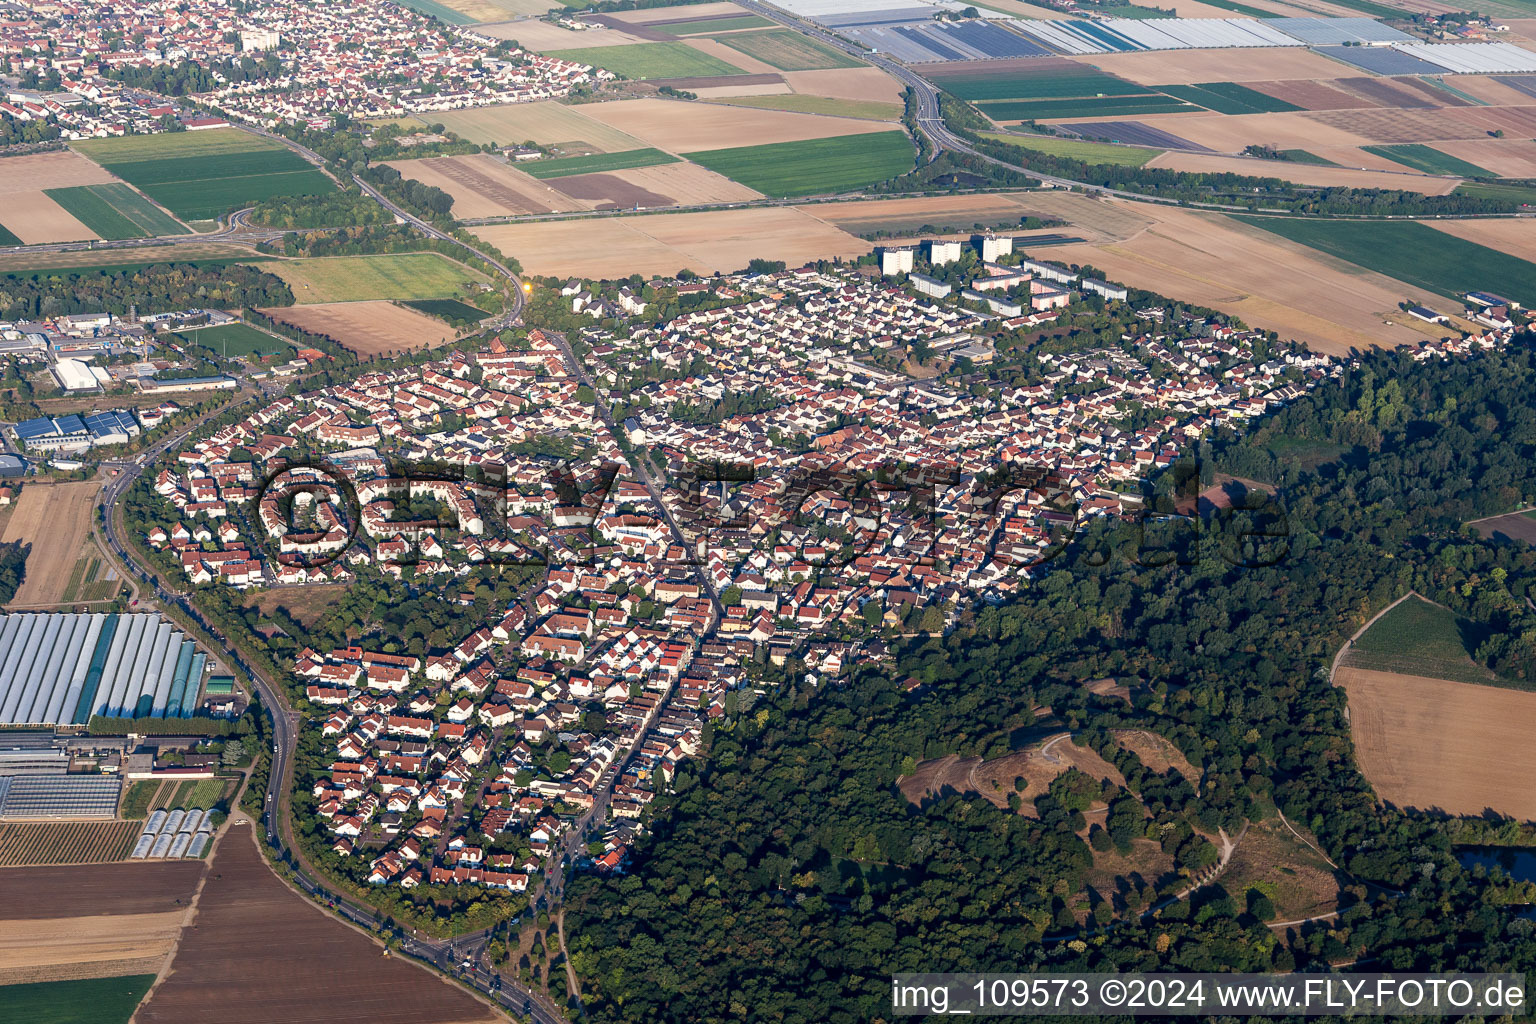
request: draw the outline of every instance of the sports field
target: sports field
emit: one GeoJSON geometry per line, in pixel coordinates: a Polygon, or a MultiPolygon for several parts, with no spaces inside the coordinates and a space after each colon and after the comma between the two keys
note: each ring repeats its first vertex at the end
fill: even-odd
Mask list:
{"type": "Polygon", "coordinates": [[[517,168],[536,178],[545,179],[590,173],[653,166],[677,162],[678,158],[653,147],[625,152],[601,154],[527,163],[517,168]]]}
{"type": "Polygon", "coordinates": [[[742,69],[711,56],[681,42],[649,42],[633,45],[592,47],[574,50],[550,51],[550,56],[601,67],[625,78],[636,79],[730,76],[743,74],[742,69]]]}
{"type": "Polygon", "coordinates": [[[1025,101],[991,101],[978,104],[982,112],[995,121],[1016,121],[1060,118],[1127,116],[1198,111],[1198,107],[1159,95],[1120,97],[1091,97],[1072,99],[1025,101]]]}
{"type": "Polygon", "coordinates": [[[314,195],[333,191],[334,184],[297,154],[281,145],[233,128],[191,133],[171,133],[79,142],[78,150],[137,188],[179,217],[189,220],[212,220],[245,203],[282,195],[314,195]]]}
{"type": "Polygon", "coordinates": [[[384,255],[335,257],[263,263],[262,267],[290,284],[298,304],[310,304],[372,300],[400,300],[456,297],[467,284],[484,281],[483,276],[436,253],[406,253],[384,255]]]}
{"type": "Polygon", "coordinates": [[[155,980],[153,973],[122,977],[45,982],[0,987],[0,1005],[5,1007],[5,1019],[30,1024],[126,1024],[138,1004],[155,980]]]}
{"type": "Polygon", "coordinates": [[[1433,293],[1450,297],[1471,290],[1488,290],[1528,304],[1536,301],[1536,264],[1439,231],[1418,222],[1353,222],[1286,218],[1237,216],[1238,220],[1433,293]]]}
{"type": "Polygon", "coordinates": [[[783,71],[820,70],[859,67],[860,63],[833,49],[788,28],[774,28],[769,30],[740,33],[731,33],[717,36],[717,41],[783,71]]]}
{"type": "Polygon", "coordinates": [[[1436,175],[1454,175],[1464,177],[1497,177],[1491,171],[1428,146],[1420,144],[1404,144],[1381,146],[1361,146],[1362,150],[1385,158],[1413,169],[1436,175]]]}
{"type": "Polygon", "coordinates": [[[770,196],[807,195],[847,191],[895,177],[912,169],[915,154],[911,143],[904,132],[895,131],[691,153],[691,160],[770,196]]]}
{"type": "Polygon", "coordinates": [[[984,137],[1013,146],[1095,164],[1110,164],[1135,167],[1141,166],[1163,151],[1139,147],[1115,145],[1065,138],[1042,136],[1024,136],[995,132],[982,132],[984,137]]]}
{"type": "Polygon", "coordinates": [[[125,184],[99,184],[47,190],[47,195],[102,238],[117,239],[184,234],[190,233],[186,227],[125,184]]]}
{"type": "Polygon", "coordinates": [[[229,358],[238,358],[246,356],[262,356],[290,351],[293,347],[284,340],[244,323],[232,323],[183,333],[179,336],[187,343],[205,348],[221,356],[229,358]]]}
{"type": "Polygon", "coordinates": [[[1294,111],[1304,109],[1296,105],[1232,82],[1215,82],[1195,85],[1172,85],[1159,87],[1161,91],[1171,96],[1194,103],[1224,114],[1245,114],[1294,111]]]}

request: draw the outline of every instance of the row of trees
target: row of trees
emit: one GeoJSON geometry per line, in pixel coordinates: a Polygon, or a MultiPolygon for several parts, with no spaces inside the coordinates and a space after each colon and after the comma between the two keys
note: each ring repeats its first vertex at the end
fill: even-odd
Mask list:
{"type": "Polygon", "coordinates": [[[124,316],[132,307],[141,315],[190,308],[235,308],[243,306],[291,306],[295,300],[290,287],[279,278],[249,265],[200,265],[168,262],[147,267],[118,270],[58,270],[0,276],[0,320],[33,319],[84,312],[108,312],[124,316]]]}

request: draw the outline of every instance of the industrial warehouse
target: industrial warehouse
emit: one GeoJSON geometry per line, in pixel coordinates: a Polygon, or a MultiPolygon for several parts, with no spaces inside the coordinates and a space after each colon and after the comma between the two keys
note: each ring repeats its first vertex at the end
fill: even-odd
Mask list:
{"type": "Polygon", "coordinates": [[[196,651],[194,643],[157,614],[16,613],[0,617],[0,725],[85,725],[93,714],[115,717],[187,717],[193,714],[201,690],[206,656],[196,651]]]}
{"type": "Polygon", "coordinates": [[[123,444],[142,433],[142,428],[129,412],[114,410],[85,414],[84,416],[72,414],[56,417],[40,417],[17,423],[14,428],[16,439],[30,451],[81,450],[97,445],[123,444]]]}

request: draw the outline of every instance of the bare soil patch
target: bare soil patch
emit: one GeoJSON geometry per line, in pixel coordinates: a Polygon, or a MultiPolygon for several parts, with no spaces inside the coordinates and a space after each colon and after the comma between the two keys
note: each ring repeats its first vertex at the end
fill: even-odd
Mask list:
{"type": "Polygon", "coordinates": [[[1439,140],[1479,138],[1485,136],[1487,130],[1474,122],[1481,108],[1463,108],[1453,111],[1380,109],[1319,111],[1297,116],[1374,143],[1407,143],[1439,140]]]}
{"type": "Polygon", "coordinates": [[[116,178],[98,165],[71,150],[11,157],[0,160],[0,194],[28,193],[37,190],[41,184],[49,189],[117,182],[116,178]]]}
{"type": "Polygon", "coordinates": [[[494,225],[477,228],[475,233],[507,252],[515,253],[530,273],[612,279],[637,274],[672,274],[685,267],[704,274],[742,270],[753,257],[782,260],[794,267],[816,258],[855,257],[869,251],[873,246],[797,209],[784,207],[609,218],[561,222],[494,225]]]}
{"type": "Polygon", "coordinates": [[[273,318],[315,333],[327,335],[361,356],[388,355],[444,344],[453,338],[454,332],[443,322],[384,300],[324,303],[283,308],[275,307],[261,311],[273,318]]]}
{"type": "Polygon", "coordinates": [[[674,205],[670,197],[623,180],[610,173],[592,173],[581,175],[574,175],[557,179],[560,191],[576,200],[592,204],[592,208],[600,210],[615,210],[653,208],[674,205]]]}
{"type": "Polygon", "coordinates": [[[551,23],[534,20],[521,20],[475,25],[474,31],[499,39],[515,40],[524,48],[539,52],[571,50],[642,43],[646,40],[636,35],[610,28],[598,27],[583,31],[570,30],[551,23]]]}
{"type": "Polygon", "coordinates": [[[713,39],[702,37],[695,37],[682,40],[689,47],[732,66],[739,68],[745,73],[754,75],[779,73],[779,69],[768,63],[713,39]]]}
{"type": "MultiPolygon", "coordinates": [[[[692,163],[680,162],[669,164],[609,172],[609,176],[635,187],[661,194],[679,205],[713,202],[733,202],[760,198],[760,193],[708,169],[692,163]]],[[[563,189],[567,178],[559,181],[563,189]]]]}
{"type": "Polygon", "coordinates": [[[1433,336],[1431,332],[1385,323],[1383,315],[1414,290],[1409,286],[1221,216],[1141,205],[1136,212],[1156,221],[1135,236],[1118,242],[1053,247],[1052,258],[1093,265],[1122,281],[1217,308],[1325,352],[1341,354],[1351,349],[1412,343],[1433,336]]]}
{"type": "Polygon", "coordinates": [[[156,914],[53,918],[36,918],[8,921],[5,928],[0,930],[0,970],[28,970],[62,964],[89,963],[146,957],[162,957],[171,951],[181,931],[187,912],[187,907],[175,911],[156,914]]]}
{"type": "Polygon", "coordinates": [[[902,103],[904,89],[896,80],[877,68],[868,67],[788,72],[784,73],[784,79],[795,93],[860,101],[902,103]]]}
{"type": "Polygon", "coordinates": [[[1235,154],[1242,152],[1248,145],[1263,144],[1283,149],[1300,148],[1316,151],[1317,146],[1356,146],[1373,140],[1349,128],[1349,118],[1357,114],[1371,114],[1377,111],[1338,110],[1314,113],[1290,112],[1243,115],[1197,114],[1155,115],[1137,118],[1141,123],[1168,131],[1184,139],[1220,153],[1235,154]],[[1340,123],[1320,120],[1337,116],[1340,123]]]}
{"type": "Polygon", "coordinates": [[[648,144],[670,152],[683,153],[858,134],[891,130],[889,124],[844,118],[761,109],[692,104],[682,107],[682,101],[649,98],[588,104],[581,109],[584,115],[643,139],[648,144]]]}
{"type": "Polygon", "coordinates": [[[97,235],[42,191],[7,194],[0,216],[0,224],[9,230],[25,244],[35,244],[98,239],[97,235]]]}
{"type": "Polygon", "coordinates": [[[158,973],[165,963],[165,953],[155,955],[117,959],[85,961],[0,969],[0,986],[32,983],[99,978],[158,973]]]}
{"type": "Polygon", "coordinates": [[[1490,810],[1526,821],[1536,820],[1536,792],[1528,783],[1536,769],[1536,751],[1528,741],[1529,724],[1536,715],[1536,693],[1432,678],[1340,667],[1334,679],[1348,694],[1352,734],[1361,770],[1381,800],[1399,807],[1442,811],[1455,815],[1478,815],[1490,810]]]}
{"type": "MultiPolygon", "coordinates": [[[[1053,779],[1074,767],[1097,780],[1109,780],[1124,788],[1126,780],[1117,769],[1091,749],[1079,745],[1066,733],[1061,733],[1027,749],[988,761],[978,757],[963,758],[953,755],[920,763],[914,773],[898,781],[898,788],[909,801],[916,804],[949,793],[976,793],[999,808],[1007,807],[1009,794],[1019,792],[1021,800],[1020,814],[1035,817],[1034,798],[1046,793],[1053,779]],[[1024,780],[1024,789],[1016,789],[1019,778],[1024,780]]],[[[1095,802],[1088,813],[1105,805],[1095,802]]]]}
{"type": "Polygon", "coordinates": [[[233,824],[218,846],[193,920],[173,960],[169,976],[162,980],[135,1016],[141,1024],[174,1024],[206,1018],[211,1006],[224,1024],[270,1024],[274,1021],[324,1020],[336,1024],[443,1024],[505,1020],[467,993],[398,958],[385,958],[383,947],[298,896],[276,878],[258,853],[249,823],[233,824]]]}
{"type": "Polygon", "coordinates": [[[585,151],[618,152],[642,148],[643,143],[622,131],[584,116],[577,108],[551,100],[531,103],[518,103],[440,112],[418,118],[423,123],[441,123],[448,129],[473,142],[511,145],[531,141],[544,145],[566,147],[576,144],[585,151]]]}
{"type": "Polygon", "coordinates": [[[1494,138],[1463,140],[1448,145],[1440,144],[1434,147],[1453,156],[1466,160],[1499,176],[1522,178],[1536,177],[1536,141],[1512,138],[1500,139],[1494,138]]]}
{"type": "Polygon", "coordinates": [[[984,62],[964,61],[937,62],[922,65],[922,75],[931,79],[941,79],[948,76],[977,77],[1013,75],[1020,72],[1041,74],[1045,76],[1074,73],[1079,69],[1075,61],[1064,57],[1042,57],[989,60],[984,62]]]}
{"type": "MultiPolygon", "coordinates": [[[[1399,80],[1363,77],[1350,77],[1336,80],[1335,85],[1342,89],[1372,101],[1375,106],[1396,109],[1433,108],[1452,104],[1436,102],[1436,97],[1412,87],[1411,80],[1399,80]]],[[[1456,105],[1465,105],[1465,101],[1459,100],[1446,92],[1445,98],[1454,101],[1456,105]]]]}
{"type": "Polygon", "coordinates": [[[1,539],[6,543],[22,542],[31,545],[22,583],[8,608],[40,608],[58,604],[61,600],[77,556],[91,526],[94,504],[101,487],[98,480],[53,485],[31,484],[24,489],[1,539]]]}
{"type": "Polygon", "coordinates": [[[389,163],[404,176],[444,190],[454,197],[453,216],[462,219],[583,210],[592,208],[592,204],[575,201],[571,197],[487,154],[474,154],[389,163]]]}
{"type": "Polygon", "coordinates": [[[702,90],[708,90],[739,87],[745,89],[775,87],[782,91],[788,88],[784,83],[782,73],[776,72],[770,74],[703,76],[697,76],[661,79],[648,79],[646,84],[657,87],[666,86],[703,95],[702,90]]]}
{"type": "Polygon", "coordinates": [[[1278,48],[1149,51],[1093,55],[1071,59],[1077,62],[1091,65],[1143,85],[1190,84],[1225,81],[1264,81],[1288,79],[1323,80],[1336,78],[1346,67],[1301,47],[1278,48]]]}
{"type": "Polygon", "coordinates": [[[242,602],[245,607],[257,607],[264,615],[271,615],[275,609],[281,608],[306,627],[310,627],[320,620],[347,591],[349,584],[325,584],[271,589],[251,594],[242,602]]]}
{"type": "Polygon", "coordinates": [[[1161,774],[1171,769],[1176,771],[1198,790],[1203,775],[1171,742],[1161,735],[1145,730],[1116,730],[1113,734],[1118,745],[1135,753],[1149,770],[1161,774]]]}
{"type": "Polygon", "coordinates": [[[205,866],[202,861],[125,862],[87,867],[56,866],[0,869],[0,921],[40,918],[66,918],[93,915],[151,915],[181,910],[190,904],[205,866]]]}
{"type": "Polygon", "coordinates": [[[1481,537],[1523,541],[1536,545],[1536,518],[1522,511],[1501,516],[1479,520],[1472,524],[1481,537]]]}
{"type": "Polygon", "coordinates": [[[1298,184],[1337,187],[1396,189],[1435,195],[1447,194],[1460,184],[1459,180],[1426,176],[1349,168],[1319,166],[1290,161],[1258,160],[1217,155],[1170,151],[1153,158],[1146,166],[1190,172],[1227,173],[1263,177],[1275,177],[1298,184]]]}
{"type": "MultiPolygon", "coordinates": [[[[721,85],[695,86],[685,91],[692,91],[702,99],[717,99],[750,96],[783,95],[791,92],[790,87],[782,82],[768,82],[770,83],[739,85],[721,85]]],[[[686,88],[682,86],[673,86],[677,88],[686,88]]]]}
{"type": "Polygon", "coordinates": [[[1291,80],[1293,81],[1247,82],[1247,87],[1309,110],[1348,109],[1379,106],[1375,102],[1336,88],[1325,82],[1291,80]]]}
{"type": "Polygon", "coordinates": [[[688,21],[706,20],[748,13],[745,9],[733,3],[723,1],[618,12],[611,16],[618,20],[635,24],[664,23],[678,23],[688,21]]]}

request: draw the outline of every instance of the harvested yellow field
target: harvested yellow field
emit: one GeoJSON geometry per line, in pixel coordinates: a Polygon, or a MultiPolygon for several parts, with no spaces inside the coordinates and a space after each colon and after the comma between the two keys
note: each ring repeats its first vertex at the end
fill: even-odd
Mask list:
{"type": "Polygon", "coordinates": [[[597,103],[581,107],[583,115],[644,140],[644,144],[675,153],[682,153],[860,134],[891,130],[888,124],[811,114],[699,104],[683,105],[684,101],[650,98],[597,103]]]}
{"type": "Polygon", "coordinates": [[[779,75],[779,69],[765,62],[710,38],[690,38],[682,41],[689,47],[734,67],[748,74],[764,74],[779,75]]]}
{"type": "Polygon", "coordinates": [[[646,42],[641,37],[600,25],[587,30],[579,31],[564,28],[558,25],[536,20],[520,20],[476,25],[474,31],[499,39],[514,40],[524,48],[538,52],[585,49],[595,47],[625,45],[646,42]]]}
{"type": "Polygon", "coordinates": [[[70,150],[11,157],[0,160],[0,196],[36,191],[40,185],[50,188],[61,188],[85,185],[111,183],[118,180],[98,165],[70,150]]]}
{"type": "Polygon", "coordinates": [[[1495,139],[1488,138],[1457,141],[1453,143],[1437,144],[1435,148],[1505,177],[1528,178],[1536,177],[1536,141],[1516,138],[1495,139]]]}
{"type": "Polygon", "coordinates": [[[1154,220],[1137,234],[1122,241],[1052,247],[1052,259],[1096,266],[1118,281],[1228,312],[1256,327],[1275,331],[1325,353],[1342,354],[1353,348],[1407,344],[1430,338],[1433,333],[1384,321],[1414,288],[1220,215],[1143,205],[1136,212],[1154,220]]]}
{"type": "Polygon", "coordinates": [[[87,963],[164,955],[171,952],[190,908],[158,913],[7,920],[0,932],[0,970],[32,969],[54,965],[87,963]]]}
{"type": "MultiPolygon", "coordinates": [[[[1218,153],[1238,154],[1251,144],[1268,145],[1281,149],[1301,148],[1316,152],[1318,147],[1354,147],[1373,142],[1370,138],[1340,125],[1321,123],[1317,114],[1283,112],[1242,115],[1196,114],[1157,115],[1137,118],[1140,122],[1166,131],[1218,153]]],[[[1324,113],[1354,113],[1350,111],[1333,111],[1324,113]]]]}
{"type": "Polygon", "coordinates": [[[1430,220],[1423,222],[1434,228],[1460,238],[1480,244],[1532,262],[1536,262],[1536,231],[1529,220],[1511,219],[1477,219],[1473,220],[1430,220]]]}
{"type": "Polygon", "coordinates": [[[1207,154],[1170,151],[1151,159],[1146,166],[1188,172],[1229,173],[1261,177],[1276,177],[1299,184],[1332,187],[1395,189],[1419,192],[1429,195],[1446,195],[1460,184],[1459,180],[1413,174],[1393,173],[1384,171],[1310,165],[1291,161],[1258,160],[1207,154]]]}
{"type": "Polygon", "coordinates": [[[684,20],[706,20],[749,13],[736,4],[729,2],[708,2],[704,3],[617,12],[610,16],[618,20],[632,24],[645,24],[684,20]]]}
{"type": "Polygon", "coordinates": [[[449,130],[473,142],[509,145],[532,141],[543,145],[594,152],[619,152],[642,148],[645,144],[623,131],[586,116],[577,109],[554,101],[540,101],[475,108],[422,115],[424,122],[441,123],[449,130]]]}
{"type": "Polygon", "coordinates": [[[8,194],[0,214],[0,223],[25,244],[33,244],[98,239],[98,235],[89,229],[42,191],[29,191],[8,194]]]}
{"type": "Polygon", "coordinates": [[[805,71],[785,72],[782,76],[791,89],[799,94],[860,101],[886,102],[898,104],[903,103],[903,87],[893,78],[877,68],[868,67],[805,71]]]}
{"type": "Polygon", "coordinates": [[[96,480],[51,485],[33,483],[25,487],[0,539],[6,544],[23,543],[31,545],[22,583],[8,608],[45,608],[59,603],[92,523],[94,506],[101,486],[96,480]]]}
{"type": "MultiPolygon", "coordinates": [[[[103,249],[63,252],[0,255],[0,273],[46,269],[66,269],[79,266],[102,267],[117,264],[143,263],[146,257],[143,250],[125,249],[103,249]]],[[[206,259],[234,257],[250,257],[252,253],[250,249],[230,244],[207,243],[176,246],[174,251],[176,260],[206,259]]]]}
{"type": "Polygon", "coordinates": [[[763,83],[733,86],[714,86],[700,87],[689,90],[702,99],[711,99],[790,94],[792,91],[786,83],[763,83]]]}
{"type": "Polygon", "coordinates": [[[554,0],[442,0],[443,5],[482,22],[493,22],[521,16],[534,16],[542,14],[559,4],[554,0]]]}
{"type": "Polygon", "coordinates": [[[1225,81],[1267,81],[1293,79],[1320,80],[1362,73],[1299,46],[1254,49],[1172,50],[1099,54],[1071,59],[1129,79],[1142,85],[1191,84],[1225,81]]]}
{"type": "Polygon", "coordinates": [[[382,299],[305,305],[261,310],[267,315],[313,333],[326,335],[362,357],[385,356],[446,344],[456,333],[447,323],[382,299]]]}
{"type": "Polygon", "coordinates": [[[872,245],[797,209],[786,207],[487,226],[475,229],[477,234],[506,252],[514,253],[531,274],[614,279],[634,274],[673,274],[684,267],[703,274],[741,270],[753,257],[784,261],[792,267],[817,258],[854,257],[870,252],[872,245]]]}
{"type": "Polygon", "coordinates": [[[1454,80],[1455,87],[1461,91],[1493,105],[1510,106],[1530,105],[1535,101],[1528,95],[1501,82],[1495,77],[1472,75],[1457,75],[1454,80]]]}
{"type": "Polygon", "coordinates": [[[462,219],[587,210],[593,204],[573,198],[487,154],[469,155],[389,162],[404,176],[447,191],[454,199],[452,216],[462,219]]]}
{"type": "Polygon", "coordinates": [[[1536,750],[1529,742],[1529,723],[1536,718],[1536,693],[1416,676],[1340,667],[1334,679],[1348,694],[1351,730],[1359,766],[1381,800],[1398,807],[1440,811],[1453,815],[1481,815],[1487,808],[1525,821],[1536,820],[1536,790],[1528,784],[1536,770],[1536,750]]]}
{"type": "Polygon", "coordinates": [[[625,183],[668,197],[680,205],[715,202],[732,202],[762,198],[760,193],[708,169],[692,163],[679,162],[670,164],[612,171],[607,173],[625,183]]]}

